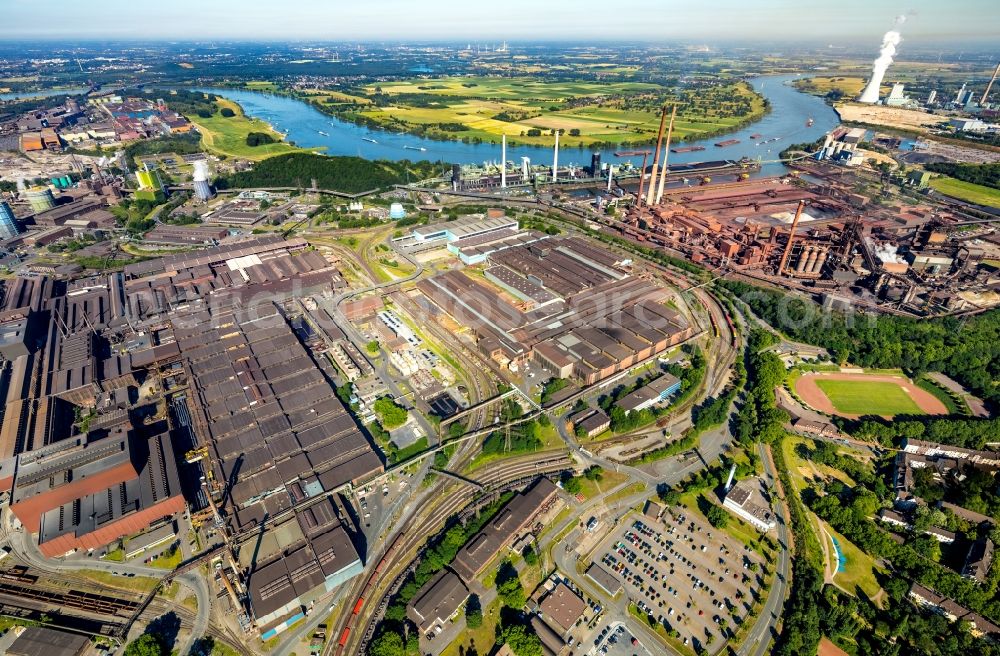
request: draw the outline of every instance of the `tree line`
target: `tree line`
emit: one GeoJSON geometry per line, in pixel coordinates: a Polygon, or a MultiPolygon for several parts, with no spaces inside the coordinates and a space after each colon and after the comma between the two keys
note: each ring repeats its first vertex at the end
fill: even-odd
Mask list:
{"type": "Polygon", "coordinates": [[[265,187],[311,187],[314,179],[318,188],[349,193],[359,193],[375,189],[384,189],[407,181],[407,174],[414,180],[433,176],[437,171],[439,165],[426,161],[413,163],[408,161],[372,161],[357,157],[326,156],[309,153],[291,153],[266,159],[257,163],[251,171],[237,172],[216,182],[219,189],[265,187]]]}
{"type": "Polygon", "coordinates": [[[963,181],[990,187],[1000,189],[1000,163],[971,164],[948,162],[935,162],[924,165],[928,171],[944,174],[963,181]]]}
{"type": "Polygon", "coordinates": [[[762,319],[792,339],[826,348],[838,363],[849,363],[866,368],[901,368],[914,377],[929,371],[940,371],[957,380],[978,395],[994,404],[1000,403],[1000,387],[994,384],[1000,377],[1000,310],[994,310],[971,317],[912,318],[893,315],[850,314],[835,310],[826,311],[810,300],[740,282],[726,280],[715,283],[739,297],[762,319]]]}

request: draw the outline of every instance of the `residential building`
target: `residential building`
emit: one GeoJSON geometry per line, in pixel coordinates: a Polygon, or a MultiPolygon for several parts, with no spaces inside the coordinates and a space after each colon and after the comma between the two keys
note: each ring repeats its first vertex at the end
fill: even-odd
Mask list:
{"type": "Polygon", "coordinates": [[[980,538],[971,545],[966,558],[962,573],[964,577],[975,581],[979,583],[984,583],[987,578],[994,554],[994,545],[991,539],[987,538],[980,538]]]}

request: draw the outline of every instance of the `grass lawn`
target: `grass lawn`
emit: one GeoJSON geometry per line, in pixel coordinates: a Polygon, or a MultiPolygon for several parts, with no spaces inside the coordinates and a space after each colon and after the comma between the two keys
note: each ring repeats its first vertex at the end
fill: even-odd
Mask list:
{"type": "Polygon", "coordinates": [[[898,415],[920,415],[925,414],[912,398],[896,383],[879,381],[847,380],[827,380],[820,378],[815,381],[837,410],[846,414],[891,416],[898,415]]]}
{"type": "MultiPolygon", "coordinates": [[[[834,90],[840,90],[846,98],[854,98],[859,96],[866,83],[865,78],[849,76],[838,77],[813,77],[796,80],[793,84],[797,89],[806,93],[823,96],[834,90]]],[[[888,93],[889,87],[884,85],[883,89],[888,93]]]]}
{"type": "Polygon", "coordinates": [[[647,626],[657,634],[661,639],[672,647],[675,652],[687,655],[696,653],[690,647],[686,646],[679,640],[670,636],[665,626],[661,623],[655,620],[651,621],[649,614],[641,611],[636,604],[628,603],[628,612],[639,621],[647,626]]]}
{"type": "Polygon", "coordinates": [[[874,559],[823,522],[823,526],[837,542],[842,553],[846,559],[843,572],[837,572],[834,576],[834,581],[840,586],[852,594],[856,594],[856,589],[860,588],[869,598],[875,597],[881,589],[875,577],[876,566],[874,559]]]}
{"type": "Polygon", "coordinates": [[[158,583],[157,579],[142,576],[128,577],[118,576],[106,571],[85,569],[75,572],[79,575],[89,579],[99,584],[113,588],[141,593],[147,593],[155,587],[158,583]]]}
{"type": "Polygon", "coordinates": [[[611,505],[615,502],[637,494],[646,490],[647,486],[645,482],[637,482],[628,486],[609,496],[605,500],[605,504],[611,505]]]}
{"type": "Polygon", "coordinates": [[[962,200],[991,207],[1000,208],[1000,190],[947,177],[935,177],[929,183],[932,188],[941,193],[962,200]]]}
{"type": "Polygon", "coordinates": [[[176,547],[172,553],[161,555],[150,563],[153,567],[166,570],[173,570],[180,564],[182,556],[180,548],[176,547]]]}
{"type": "Polygon", "coordinates": [[[605,491],[613,489],[622,483],[627,479],[627,475],[608,470],[602,471],[602,480],[596,482],[581,476],[581,494],[585,497],[589,499],[604,493],[605,491]]]}
{"type": "Polygon", "coordinates": [[[281,141],[282,135],[273,130],[267,123],[258,119],[250,119],[244,115],[242,109],[237,103],[224,99],[216,100],[219,109],[226,108],[232,109],[237,115],[227,118],[216,112],[209,119],[196,116],[188,117],[198,128],[202,136],[202,143],[205,148],[216,153],[253,160],[261,160],[268,157],[300,151],[301,149],[281,141]],[[251,147],[246,144],[246,137],[251,132],[267,133],[277,140],[275,143],[251,147]]]}
{"type": "Polygon", "coordinates": [[[917,386],[935,396],[947,409],[949,414],[958,414],[967,415],[971,414],[967,405],[963,399],[954,397],[950,392],[938,386],[932,380],[922,377],[916,381],[917,386]]]}
{"type": "Polygon", "coordinates": [[[500,600],[495,598],[490,605],[483,609],[483,622],[481,626],[475,629],[466,629],[458,638],[440,652],[441,656],[461,656],[472,653],[489,654],[495,642],[496,624],[499,618],[500,600]]]}

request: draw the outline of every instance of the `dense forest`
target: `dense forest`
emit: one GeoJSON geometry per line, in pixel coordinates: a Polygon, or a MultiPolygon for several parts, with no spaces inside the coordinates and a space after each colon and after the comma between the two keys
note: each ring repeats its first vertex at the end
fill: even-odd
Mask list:
{"type": "Polygon", "coordinates": [[[837,362],[872,368],[902,368],[913,376],[930,371],[944,372],[993,404],[1000,403],[1000,387],[995,383],[1000,377],[1000,309],[971,317],[920,319],[887,315],[846,314],[839,311],[825,311],[810,300],[735,281],[718,281],[718,285],[740,297],[757,315],[792,339],[826,348],[837,362]]]}
{"type": "Polygon", "coordinates": [[[406,161],[372,161],[356,157],[333,157],[308,153],[292,153],[266,159],[256,164],[251,171],[239,172],[218,181],[216,186],[220,189],[258,187],[295,187],[310,188],[314,179],[318,188],[349,193],[359,193],[377,189],[383,189],[412,180],[430,177],[438,171],[440,165],[426,161],[413,163],[406,161]]]}
{"type": "Polygon", "coordinates": [[[1000,163],[970,164],[947,162],[928,163],[925,167],[928,171],[944,174],[963,181],[1000,189],[1000,163]]]}

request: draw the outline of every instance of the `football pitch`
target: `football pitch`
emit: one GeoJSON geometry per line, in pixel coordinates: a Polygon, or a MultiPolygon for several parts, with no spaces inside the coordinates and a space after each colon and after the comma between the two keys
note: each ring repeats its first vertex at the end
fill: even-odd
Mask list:
{"type": "Polygon", "coordinates": [[[884,416],[907,415],[921,415],[925,413],[904,389],[901,385],[893,382],[854,380],[831,380],[817,379],[816,384],[839,412],[850,415],[877,415],[884,416]]]}

